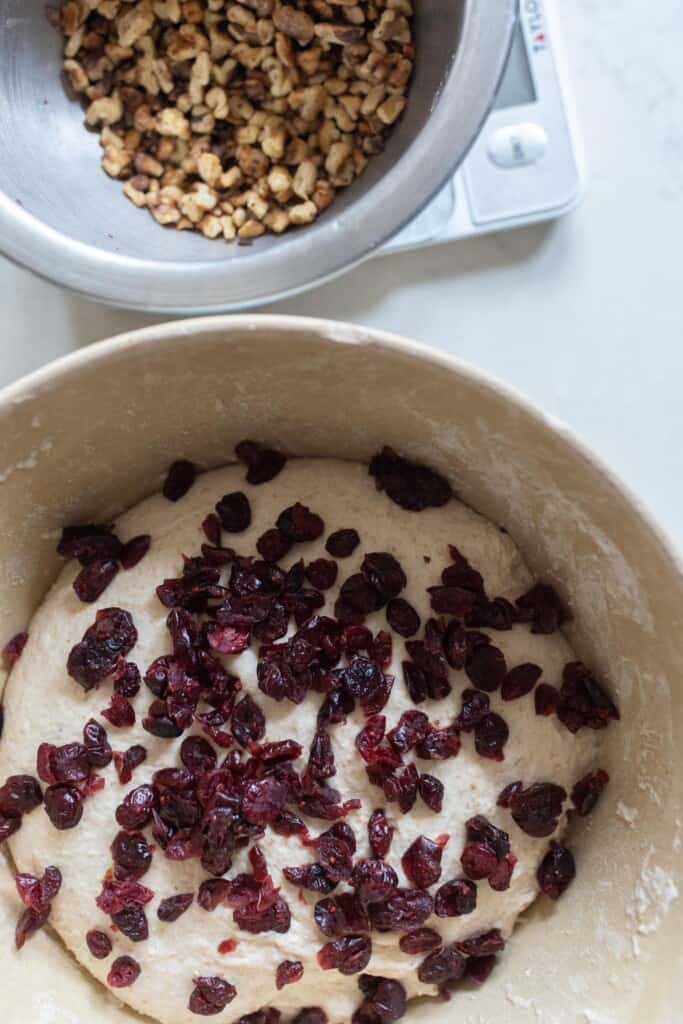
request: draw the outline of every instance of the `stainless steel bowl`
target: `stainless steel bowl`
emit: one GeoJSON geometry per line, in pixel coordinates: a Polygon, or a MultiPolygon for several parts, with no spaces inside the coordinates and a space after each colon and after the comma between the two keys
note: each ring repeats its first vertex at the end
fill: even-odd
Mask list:
{"type": "Polygon", "coordinates": [[[82,107],[66,95],[60,79],[61,50],[59,36],[46,20],[44,0],[0,0],[0,248],[11,258],[43,276],[90,297],[116,305],[162,312],[235,310],[308,288],[363,260],[418,213],[453,172],[476,137],[494,99],[509,49],[519,0],[417,0],[416,39],[418,58],[406,113],[382,155],[372,160],[363,176],[340,195],[329,211],[315,224],[277,238],[265,237],[248,247],[229,245],[190,234],[162,229],[123,197],[120,183],[107,178],[101,167],[98,137],[84,128],[82,107]]]}

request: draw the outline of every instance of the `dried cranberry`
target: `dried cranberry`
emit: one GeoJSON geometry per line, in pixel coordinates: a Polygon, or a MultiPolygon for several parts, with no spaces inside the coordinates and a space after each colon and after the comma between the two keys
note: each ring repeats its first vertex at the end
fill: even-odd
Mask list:
{"type": "Polygon", "coordinates": [[[576,873],[574,858],[570,850],[551,841],[550,847],[539,867],[537,873],[537,878],[541,891],[553,900],[557,900],[563,894],[574,878],[576,873]]]}
{"type": "Polygon", "coordinates": [[[432,729],[422,741],[417,744],[416,755],[420,758],[426,760],[444,760],[455,756],[459,753],[461,746],[460,736],[456,727],[452,726],[442,729],[432,729]]]}
{"type": "Polygon", "coordinates": [[[387,621],[393,630],[403,637],[408,638],[418,633],[421,623],[420,616],[411,604],[403,598],[395,597],[390,600],[386,609],[387,621]]]}
{"type": "Polygon", "coordinates": [[[361,568],[362,574],[381,596],[384,602],[396,597],[403,590],[407,583],[406,575],[397,559],[392,555],[386,552],[374,552],[365,555],[361,568]]]}
{"type": "Polygon", "coordinates": [[[520,622],[531,623],[531,632],[538,634],[551,634],[572,618],[570,613],[553,587],[543,583],[537,583],[526,593],[516,600],[520,622]]]}
{"type": "Polygon", "coordinates": [[[466,616],[466,623],[468,627],[493,629],[499,631],[510,631],[514,624],[519,621],[519,615],[517,609],[506,599],[500,596],[488,601],[483,601],[477,604],[473,610],[466,616]]]}
{"type": "Polygon", "coordinates": [[[118,692],[114,691],[111,697],[109,706],[101,711],[102,716],[110,722],[116,728],[131,727],[135,724],[135,712],[128,699],[118,692]]]}
{"type": "Polygon", "coordinates": [[[363,975],[359,981],[359,986],[366,997],[352,1018],[352,1024],[389,1024],[400,1019],[405,1014],[406,1006],[406,993],[402,984],[396,980],[363,975]]]}
{"type": "Polygon", "coordinates": [[[498,865],[498,858],[494,849],[486,843],[476,842],[470,842],[465,847],[461,856],[461,861],[463,869],[468,878],[476,880],[488,878],[496,869],[498,865]]]}
{"type": "Polygon", "coordinates": [[[238,927],[252,934],[259,934],[269,931],[274,931],[278,933],[286,933],[289,929],[291,921],[291,916],[288,904],[282,897],[277,897],[273,903],[264,910],[259,910],[257,902],[246,906],[237,907],[233,913],[233,918],[238,927]]]}
{"type": "Polygon", "coordinates": [[[247,624],[239,626],[221,625],[212,622],[206,632],[208,643],[212,649],[222,654],[231,655],[239,654],[249,646],[250,640],[251,627],[247,624]]]}
{"type": "Polygon", "coordinates": [[[375,478],[378,489],[386,491],[388,497],[403,508],[410,511],[420,511],[428,507],[440,507],[447,503],[452,495],[450,484],[438,472],[399,456],[391,447],[384,447],[381,452],[373,457],[369,466],[369,474],[375,478]]]}
{"type": "Polygon", "coordinates": [[[582,662],[572,662],[565,665],[563,672],[563,680],[560,690],[557,712],[558,717],[570,732],[576,733],[584,726],[596,730],[606,728],[611,720],[619,720],[619,713],[615,705],[587,667],[582,662]]]}
{"type": "Polygon", "coordinates": [[[524,663],[515,667],[508,672],[501,686],[501,696],[503,700],[509,701],[523,697],[534,689],[542,673],[542,669],[537,665],[530,663],[524,663]]]}
{"type": "Polygon", "coordinates": [[[297,502],[283,511],[278,517],[276,525],[289,539],[296,543],[312,541],[320,537],[324,530],[324,524],[322,519],[307,507],[297,502]]]}
{"type": "Polygon", "coordinates": [[[465,666],[465,670],[470,680],[477,689],[492,692],[499,688],[505,677],[507,670],[504,655],[498,648],[492,645],[476,646],[467,659],[465,666]]]}
{"type": "Polygon", "coordinates": [[[355,837],[351,828],[342,821],[334,825],[320,836],[318,842],[319,859],[322,866],[330,878],[337,882],[350,878],[352,867],[352,858],[356,848],[355,837]]]}
{"type": "Polygon", "coordinates": [[[574,785],[571,792],[572,803],[580,816],[587,816],[595,807],[601,795],[610,780],[607,771],[600,769],[594,773],[590,773],[585,776],[574,785]]]}
{"type": "Polygon", "coordinates": [[[286,456],[279,451],[262,446],[253,441],[245,440],[236,444],[235,451],[237,458],[248,466],[246,480],[252,485],[256,485],[268,482],[280,473],[286,462],[286,456]]]}
{"type": "Polygon", "coordinates": [[[222,529],[220,520],[217,513],[213,512],[208,514],[202,522],[202,529],[209,544],[214,547],[219,547],[221,542],[221,531],[222,529]]]}
{"type": "Polygon", "coordinates": [[[437,881],[441,874],[441,860],[443,852],[443,844],[431,840],[425,836],[421,835],[410,845],[403,855],[401,863],[405,874],[409,881],[419,888],[426,889],[437,881]]]}
{"type": "Polygon", "coordinates": [[[47,920],[51,909],[49,905],[40,910],[36,910],[31,907],[26,908],[20,916],[15,929],[15,945],[17,950],[21,949],[28,938],[38,930],[43,927],[47,920]]]}
{"type": "Polygon", "coordinates": [[[115,877],[120,880],[138,880],[148,871],[152,861],[152,849],[147,843],[143,834],[139,832],[129,833],[121,830],[117,835],[111,845],[111,852],[115,867],[115,877]]]}
{"type": "Polygon", "coordinates": [[[2,651],[3,658],[9,666],[13,665],[20,657],[28,640],[29,632],[20,632],[11,638],[5,645],[2,651]]]}
{"type": "Polygon", "coordinates": [[[317,926],[325,936],[332,938],[348,933],[368,931],[369,925],[366,913],[360,901],[355,894],[346,892],[334,897],[330,897],[317,901],[314,910],[314,918],[317,926]]]}
{"type": "Polygon", "coordinates": [[[442,945],[442,939],[440,935],[432,929],[424,927],[411,931],[401,937],[399,944],[401,951],[407,954],[414,955],[432,951],[442,945]]]}
{"type": "Polygon", "coordinates": [[[233,938],[228,938],[221,941],[217,948],[217,952],[221,955],[226,955],[232,953],[238,948],[240,940],[233,938]]]}
{"type": "Polygon", "coordinates": [[[468,840],[487,843],[493,850],[498,858],[504,857],[510,851],[510,842],[508,833],[496,827],[484,815],[476,815],[466,821],[466,832],[468,840]]]}
{"type": "Polygon", "coordinates": [[[509,729],[504,719],[495,712],[490,712],[474,728],[475,740],[475,749],[480,756],[497,761],[504,760],[503,749],[509,737],[509,729]]]}
{"type": "Polygon", "coordinates": [[[440,987],[451,981],[459,980],[464,975],[466,964],[465,957],[459,953],[454,944],[435,950],[420,964],[417,974],[420,981],[427,984],[434,984],[440,987]]]}
{"type": "Polygon", "coordinates": [[[350,935],[328,943],[319,950],[317,955],[318,963],[323,970],[336,969],[346,976],[362,972],[368,964],[371,956],[372,948],[371,940],[368,936],[350,935]]]}
{"type": "Polygon", "coordinates": [[[267,776],[262,780],[253,782],[246,786],[242,800],[242,813],[246,820],[257,825],[269,824],[275,821],[288,799],[288,791],[285,785],[272,776],[267,776]]]}
{"type": "Polygon", "coordinates": [[[329,734],[323,729],[319,728],[314,735],[310,749],[308,765],[308,770],[313,773],[316,781],[329,778],[336,774],[335,759],[329,734]]]}
{"type": "Polygon", "coordinates": [[[313,587],[319,590],[326,590],[330,588],[335,584],[338,573],[337,563],[335,561],[322,558],[318,558],[313,561],[305,569],[306,577],[313,587]]]}
{"type": "Polygon", "coordinates": [[[366,616],[380,609],[385,602],[372,584],[361,573],[356,573],[347,578],[340,588],[340,593],[335,606],[335,613],[338,619],[346,624],[360,624],[366,616]]]}
{"type": "Polygon", "coordinates": [[[112,943],[110,937],[104,932],[96,929],[92,929],[86,933],[86,942],[91,955],[97,959],[105,959],[111,954],[112,948],[112,943]]]}
{"type": "Polygon", "coordinates": [[[75,645],[68,657],[67,668],[69,675],[77,681],[86,691],[91,689],[115,670],[119,657],[125,657],[137,641],[137,632],[129,612],[116,608],[108,608],[97,611],[95,623],[86,630],[82,641],[75,645]]]}
{"type": "Polygon", "coordinates": [[[215,977],[195,977],[193,981],[195,986],[190,996],[188,1007],[191,1013],[204,1016],[217,1015],[235,998],[237,991],[233,985],[221,978],[215,977]]]}
{"type": "Polygon", "coordinates": [[[472,592],[456,586],[434,586],[427,588],[430,595],[430,605],[432,610],[442,615],[449,614],[462,621],[475,605],[476,597],[472,592]]]}
{"type": "Polygon", "coordinates": [[[28,813],[43,802],[42,792],[38,783],[31,775],[15,775],[9,777],[0,789],[0,816],[9,819],[20,819],[22,815],[28,813]]]}
{"type": "Polygon", "coordinates": [[[380,747],[385,733],[386,721],[385,716],[377,714],[370,717],[356,736],[355,745],[364,760],[370,764],[380,761],[388,763],[392,766],[397,766],[401,763],[400,758],[385,748],[380,747]]]}
{"type": "Polygon", "coordinates": [[[393,677],[385,675],[377,665],[368,659],[355,655],[351,660],[347,668],[343,670],[343,678],[344,684],[349,694],[360,701],[362,707],[367,715],[375,715],[384,707],[389,698],[393,684],[393,677]]]}
{"type": "Polygon", "coordinates": [[[146,914],[143,908],[139,906],[132,906],[111,914],[113,924],[128,938],[133,942],[137,942],[146,941],[149,936],[149,929],[146,914]]]}
{"type": "Polygon", "coordinates": [[[358,532],[352,528],[347,529],[341,529],[332,533],[328,538],[325,547],[329,554],[336,558],[344,558],[349,557],[360,543],[360,538],[358,532]]]}
{"type": "Polygon", "coordinates": [[[284,867],[283,872],[286,879],[291,883],[303,889],[325,895],[333,891],[337,884],[329,876],[319,863],[313,863],[294,867],[284,867]]]}
{"type": "Polygon", "coordinates": [[[408,753],[413,747],[424,739],[429,730],[429,719],[425,713],[415,710],[408,710],[402,714],[396,727],[388,733],[387,739],[395,751],[400,754],[408,753]]]}
{"type": "Polygon", "coordinates": [[[64,528],[56,552],[63,557],[77,559],[81,565],[85,566],[99,560],[119,560],[122,544],[109,525],[86,524],[64,528]]]}
{"type": "Polygon", "coordinates": [[[368,834],[369,842],[373,857],[380,859],[384,859],[387,855],[391,846],[394,830],[389,824],[383,810],[377,809],[372,814],[368,822],[368,834]]]}
{"type": "Polygon", "coordinates": [[[235,533],[242,532],[250,526],[252,519],[251,507],[247,496],[242,492],[237,491],[223,496],[216,505],[216,511],[220,519],[223,528],[228,532],[235,533]]]}
{"type": "Polygon", "coordinates": [[[461,710],[455,721],[458,728],[465,732],[471,732],[489,714],[490,702],[487,694],[479,690],[465,689],[461,696],[462,705],[461,710]]]}
{"type": "Polygon", "coordinates": [[[540,683],[535,690],[534,695],[535,711],[537,715],[544,716],[550,716],[555,712],[559,699],[559,692],[557,688],[549,684],[544,683],[540,683]]]}
{"type": "Polygon", "coordinates": [[[368,908],[371,921],[373,927],[381,931],[411,931],[423,925],[433,911],[433,900],[428,892],[418,889],[400,889],[384,903],[373,904],[368,908]]]}
{"type": "Polygon", "coordinates": [[[363,859],[358,861],[353,869],[350,879],[350,883],[362,905],[366,908],[369,904],[387,901],[398,889],[398,878],[393,868],[382,859],[363,859]]]}
{"type": "Polygon", "coordinates": [[[144,906],[154,898],[154,891],[137,882],[116,880],[112,878],[105,878],[102,884],[102,889],[95,901],[97,905],[104,913],[112,915],[127,909],[144,906]]]}
{"type": "Polygon", "coordinates": [[[144,784],[130,791],[116,810],[115,816],[118,823],[121,827],[129,831],[139,830],[149,823],[152,817],[152,812],[157,805],[157,795],[151,786],[144,784]]]}
{"type": "Polygon", "coordinates": [[[237,1024],[279,1024],[281,1017],[280,1011],[271,1007],[263,1008],[256,1012],[240,1017],[237,1024]]]}
{"type": "Polygon", "coordinates": [[[157,909],[157,916],[160,921],[165,922],[174,922],[183,914],[188,910],[193,901],[194,897],[193,893],[184,893],[165,898],[160,903],[157,909]]]}
{"type": "Polygon", "coordinates": [[[265,734],[265,718],[259,706],[250,696],[246,695],[243,699],[236,704],[231,718],[231,729],[234,737],[241,746],[247,747],[250,740],[257,741],[261,740],[265,734]]]}
{"type": "Polygon", "coordinates": [[[15,874],[15,882],[18,894],[25,906],[30,907],[34,910],[39,912],[47,908],[59,892],[62,882],[62,875],[60,869],[51,865],[46,868],[41,879],[29,874],[21,873],[15,874]]]}
{"type": "Polygon", "coordinates": [[[418,785],[418,792],[423,801],[430,809],[436,813],[440,813],[442,809],[444,793],[444,787],[442,782],[431,774],[421,774],[418,785]]]}
{"type": "Polygon", "coordinates": [[[113,560],[98,560],[83,567],[73,582],[73,588],[80,601],[87,603],[91,603],[97,600],[112,581],[119,571],[119,563],[113,560]]]}
{"type": "Polygon", "coordinates": [[[59,784],[48,787],[45,792],[44,798],[46,811],[53,826],[59,830],[66,830],[76,827],[81,819],[83,811],[83,799],[78,789],[71,785],[59,784]]]}
{"type": "Polygon", "coordinates": [[[132,662],[126,662],[122,657],[118,662],[113,681],[115,691],[128,698],[136,696],[140,689],[141,682],[141,678],[139,670],[136,664],[132,662]]]}
{"type": "Polygon", "coordinates": [[[151,544],[151,536],[142,534],[134,537],[125,544],[121,551],[120,558],[122,569],[129,570],[135,567],[145,556],[148,552],[151,544]]]}
{"type": "Polygon", "coordinates": [[[497,800],[497,806],[509,809],[512,796],[518,791],[524,787],[521,781],[517,780],[507,785],[500,793],[497,800]]]}
{"type": "Polygon", "coordinates": [[[460,941],[455,944],[459,952],[466,957],[490,955],[500,952],[504,949],[505,943],[499,930],[497,929],[491,929],[491,930],[474,936],[464,941],[460,941]]]}
{"type": "Polygon", "coordinates": [[[130,956],[124,955],[115,959],[109,972],[107,978],[107,983],[110,987],[117,988],[122,988],[131,986],[136,981],[140,974],[141,970],[140,966],[136,960],[130,956]]]}
{"type": "Polygon", "coordinates": [[[200,907],[206,911],[213,911],[225,900],[230,890],[230,884],[227,880],[220,878],[204,880],[199,887],[197,901],[200,907]]]}
{"type": "Polygon", "coordinates": [[[417,797],[419,774],[413,762],[394,769],[388,777],[383,781],[382,788],[386,798],[390,802],[397,802],[402,813],[406,814],[411,811],[417,797]]]}
{"type": "Polygon", "coordinates": [[[21,817],[7,817],[0,813],[0,844],[16,833],[20,829],[22,821],[21,817]]]}
{"type": "Polygon", "coordinates": [[[442,885],[436,893],[434,909],[438,917],[452,917],[466,915],[475,911],[477,900],[477,886],[473,881],[466,879],[455,879],[442,885]]]}
{"type": "Polygon", "coordinates": [[[303,977],[304,969],[303,964],[299,961],[285,960],[280,963],[276,970],[276,987],[279,991],[286,985],[298,982],[303,977]]]}
{"type": "Polygon", "coordinates": [[[180,752],[180,758],[184,766],[192,772],[198,773],[209,772],[215,769],[217,764],[217,756],[211,744],[201,736],[190,736],[185,739],[181,745],[180,752]]]}
{"type": "Polygon", "coordinates": [[[511,813],[518,826],[528,835],[539,838],[551,835],[557,827],[559,818],[562,813],[562,807],[567,795],[563,788],[551,783],[536,783],[525,789],[520,789],[511,795],[509,801],[511,813]]]}
{"type": "Polygon", "coordinates": [[[277,528],[271,528],[263,533],[256,542],[256,548],[262,558],[269,562],[278,562],[288,554],[293,544],[292,540],[277,528]]]}
{"type": "Polygon", "coordinates": [[[320,1007],[308,1007],[301,1010],[293,1019],[292,1024],[327,1024],[328,1017],[320,1007]]]}
{"type": "Polygon", "coordinates": [[[114,752],[113,757],[119,781],[122,784],[126,784],[131,780],[134,769],[144,762],[147,756],[146,749],[140,745],[135,745],[122,752],[114,752]]]}
{"type": "Polygon", "coordinates": [[[466,964],[465,976],[474,982],[481,985],[487,980],[495,965],[497,959],[493,954],[488,956],[468,957],[466,964]]]}

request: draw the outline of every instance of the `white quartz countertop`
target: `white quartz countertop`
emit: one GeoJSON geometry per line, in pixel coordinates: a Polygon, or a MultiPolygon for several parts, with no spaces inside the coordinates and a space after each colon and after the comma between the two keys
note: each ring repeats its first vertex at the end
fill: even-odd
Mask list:
{"type": "MultiPolygon", "coordinates": [[[[683,397],[683,261],[679,247],[683,239],[683,0],[560,0],[562,28],[589,166],[589,188],[582,206],[563,221],[377,260],[303,296],[266,307],[263,311],[332,317],[385,328],[447,350],[520,389],[546,411],[564,420],[638,492],[683,551],[683,397]]],[[[57,357],[92,342],[163,318],[101,308],[40,280],[0,258],[0,386],[57,357]]]]}

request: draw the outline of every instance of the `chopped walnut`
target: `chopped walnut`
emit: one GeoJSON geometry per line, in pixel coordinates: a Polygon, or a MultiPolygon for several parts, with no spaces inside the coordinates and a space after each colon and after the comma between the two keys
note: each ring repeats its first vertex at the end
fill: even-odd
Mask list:
{"type": "Polygon", "coordinates": [[[281,234],[292,226],[311,224],[364,169],[369,159],[383,150],[387,134],[403,113],[414,62],[411,0],[62,0],[58,22],[64,37],[64,75],[73,92],[84,99],[86,123],[100,132],[103,170],[124,182],[123,193],[137,208],[147,209],[157,223],[245,244],[267,232],[281,234]]]}

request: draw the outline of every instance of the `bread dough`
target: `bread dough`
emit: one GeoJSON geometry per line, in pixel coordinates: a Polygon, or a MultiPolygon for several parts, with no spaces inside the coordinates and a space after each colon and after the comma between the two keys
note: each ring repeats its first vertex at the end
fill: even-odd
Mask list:
{"type": "MultiPolygon", "coordinates": [[[[325,555],[324,538],[341,527],[356,527],[362,542],[350,558],[340,559],[338,585],[325,595],[329,614],[340,583],[359,568],[366,551],[388,551],[398,558],[409,580],[403,595],[426,621],[430,614],[427,587],[438,583],[442,568],[449,563],[448,544],[455,544],[483,576],[488,593],[513,599],[528,588],[532,580],[511,537],[458,501],[417,514],[405,511],[376,490],[365,466],[338,460],[290,460],[276,480],[254,488],[245,482],[243,466],[231,466],[200,476],[187,495],[174,505],[156,494],[120,518],[116,531],[124,541],[140,532],[152,535],[151,551],[134,570],[120,573],[95,605],[81,604],[71,587],[79,566],[68,563],[30,624],[30,639],[4,693],[5,727],[0,750],[0,779],[19,772],[35,773],[35,752],[39,741],[61,744],[81,739],[83,724],[109,704],[110,682],[86,694],[65,672],[68,652],[92,623],[98,607],[118,606],[131,612],[140,638],[128,656],[144,673],[151,660],[169,651],[166,612],[154,593],[159,581],[181,574],[181,553],[196,554],[204,538],[200,524],[223,494],[241,489],[250,497],[253,519],[249,530],[225,540],[243,554],[254,554],[256,541],[284,508],[299,500],[323,517],[326,531],[318,541],[295,546],[282,565],[325,555]]],[[[114,994],[137,1011],[168,1024],[197,1024],[187,1007],[194,976],[221,976],[237,987],[237,998],[214,1020],[226,1023],[265,1006],[277,1006],[287,1020],[301,1006],[322,1006],[332,1024],[349,1020],[360,999],[357,977],[319,969],[315,953],[328,940],[317,930],[312,913],[318,895],[299,892],[282,877],[281,868],[314,860],[296,837],[283,838],[268,830],[262,844],[272,874],[291,907],[292,923],[288,933],[252,935],[237,929],[227,906],[208,913],[195,904],[178,921],[163,925],[155,915],[161,898],[196,889],[207,876],[197,860],[170,862],[158,848],[143,882],[157,893],[146,909],[151,937],[138,944],[111,932],[115,951],[107,961],[93,959],[84,938],[91,927],[109,931],[110,921],[94,904],[105,872],[111,865],[109,846],[117,830],[113,813],[128,790],[148,781],[159,768],[179,763],[180,740],[152,738],[140,725],[152,696],[144,685],[134,701],[137,719],[134,728],[117,730],[105,722],[113,749],[123,750],[137,742],[147,747],[148,757],[127,786],[120,786],[112,764],[102,771],[106,787],[85,802],[81,825],[65,833],[54,829],[42,808],[28,815],[9,845],[18,870],[40,875],[48,863],[61,867],[64,881],[50,918],[55,934],[34,937],[46,950],[62,941],[93,977],[104,983],[114,955],[130,954],[143,968],[135,985],[114,994]],[[303,980],[276,991],[275,969],[284,959],[303,961],[303,980]],[[218,954],[219,942],[234,935],[240,945],[229,955],[218,954]]],[[[343,725],[330,728],[338,773],[332,781],[344,798],[359,797],[363,807],[347,818],[356,835],[359,856],[369,856],[366,824],[371,811],[382,805],[396,831],[388,859],[405,885],[400,856],[419,834],[451,837],[444,851],[440,883],[460,876],[466,819],[480,813],[508,832],[518,860],[509,890],[500,894],[481,881],[475,913],[462,917],[428,921],[449,942],[498,927],[507,939],[518,917],[537,895],[536,870],[549,841],[528,837],[495,802],[500,790],[512,780],[551,781],[567,788],[595,765],[596,735],[586,730],[573,737],[556,718],[536,717],[532,696],[506,703],[492,693],[491,708],[502,713],[511,729],[503,763],[486,760],[475,754],[472,735],[465,735],[458,758],[418,763],[419,768],[439,777],[446,787],[442,813],[436,815],[418,799],[411,813],[403,815],[369,782],[353,741],[365,720],[359,709],[343,725]]],[[[225,661],[266,714],[268,741],[291,737],[303,744],[306,758],[321,697],[311,693],[300,707],[267,699],[256,687],[256,654],[250,649],[225,661]]],[[[529,661],[543,666],[543,679],[555,684],[572,653],[563,635],[540,636],[521,625],[491,635],[510,666],[529,661]]],[[[418,981],[416,969],[424,956],[409,956],[398,950],[399,933],[372,933],[373,952],[367,973],[401,980],[409,997],[435,992],[418,981]]],[[[393,693],[384,713],[390,729],[411,705],[403,680],[404,641],[393,632],[393,693]]],[[[421,705],[432,719],[448,723],[460,708],[460,693],[468,683],[464,672],[451,671],[452,693],[446,700],[421,705]]],[[[384,610],[367,619],[373,631],[387,627],[384,610]]],[[[244,851],[238,851],[230,874],[249,869],[244,851]]],[[[323,821],[308,822],[314,836],[328,827],[323,821]]],[[[86,984],[84,976],[71,972],[69,984],[86,984]]]]}

